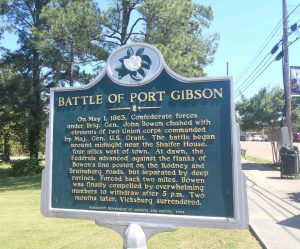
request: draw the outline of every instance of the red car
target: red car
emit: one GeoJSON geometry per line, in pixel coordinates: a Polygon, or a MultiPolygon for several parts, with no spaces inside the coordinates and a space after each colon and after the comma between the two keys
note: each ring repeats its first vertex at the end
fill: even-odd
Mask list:
{"type": "Polygon", "coordinates": [[[293,142],[300,142],[300,132],[296,132],[298,133],[294,133],[293,136],[293,142]]]}

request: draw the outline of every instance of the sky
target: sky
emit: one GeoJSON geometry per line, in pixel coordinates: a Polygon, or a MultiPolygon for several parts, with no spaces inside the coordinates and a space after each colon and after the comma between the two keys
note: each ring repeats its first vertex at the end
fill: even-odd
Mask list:
{"type": "MultiPolygon", "coordinates": [[[[253,0],[249,1],[233,0],[220,1],[218,0],[192,0],[196,3],[212,7],[214,14],[214,19],[209,30],[203,35],[207,36],[216,32],[220,34],[220,39],[214,62],[205,68],[208,77],[226,76],[227,72],[227,61],[229,66],[229,75],[233,77],[233,81],[235,96],[235,100],[238,100],[238,91],[240,87],[250,85],[247,89],[242,88],[244,94],[247,98],[252,96],[265,86],[272,88],[278,86],[283,88],[282,71],[282,65],[281,61],[275,61],[263,72],[259,78],[252,83],[252,79],[260,72],[254,70],[263,60],[277,42],[281,40],[282,36],[282,25],[278,26],[282,21],[282,0],[253,0]],[[262,49],[270,37],[272,38],[265,48],[262,49]],[[273,32],[274,36],[270,36],[276,27],[279,28],[277,32],[273,32]],[[257,72],[251,75],[252,71],[257,72]]],[[[289,52],[290,66],[300,66],[300,40],[299,40],[289,47],[289,52]]],[[[7,34],[1,44],[11,49],[15,47],[15,37],[7,34]]],[[[299,6],[289,18],[289,27],[296,22],[300,24],[300,8],[299,6]]],[[[300,4],[300,0],[287,0],[288,8],[289,13],[300,4]]],[[[110,1],[106,0],[99,1],[100,8],[107,8],[110,1]]],[[[300,33],[294,33],[288,38],[291,43],[300,33]]],[[[262,63],[260,68],[264,68],[264,63],[262,63]]]]}
{"type": "MultiPolygon", "coordinates": [[[[220,36],[219,46],[215,56],[214,62],[209,66],[204,69],[209,76],[225,76],[227,72],[225,63],[229,62],[229,75],[233,77],[234,88],[235,92],[242,84],[247,85],[252,81],[251,78],[246,79],[263,60],[277,42],[281,40],[282,36],[282,25],[280,27],[268,44],[265,49],[261,50],[271,36],[270,35],[279,23],[282,24],[282,1],[280,0],[253,0],[249,1],[233,0],[222,1],[210,0],[200,0],[195,2],[212,7],[214,14],[214,20],[210,28],[209,32],[218,32],[220,36]],[[254,61],[259,53],[261,55],[254,61]]],[[[281,61],[275,61],[262,73],[260,77],[251,84],[243,93],[247,98],[252,96],[265,86],[272,88],[278,86],[283,88],[282,71],[282,65],[281,61]]],[[[299,40],[289,47],[289,54],[290,66],[300,66],[300,40],[299,40]]],[[[296,22],[300,23],[300,8],[299,6],[289,18],[289,27],[296,22]]],[[[289,14],[300,2],[300,0],[287,0],[289,14]]],[[[288,38],[291,43],[296,37],[296,32],[288,38]]]]}

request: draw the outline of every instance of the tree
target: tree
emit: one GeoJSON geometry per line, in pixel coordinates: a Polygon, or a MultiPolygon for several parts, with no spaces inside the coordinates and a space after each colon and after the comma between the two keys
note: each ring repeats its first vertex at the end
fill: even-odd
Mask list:
{"type": "Polygon", "coordinates": [[[84,72],[84,67],[90,63],[102,63],[106,58],[108,53],[114,48],[132,41],[142,41],[150,43],[161,49],[167,61],[176,72],[189,76],[199,76],[203,74],[203,67],[212,61],[216,46],[217,36],[205,37],[204,30],[208,28],[212,18],[212,9],[195,4],[190,0],[156,0],[114,0],[110,9],[104,15],[97,9],[92,0],[0,0],[0,13],[1,17],[0,32],[14,32],[18,37],[19,48],[14,51],[5,51],[2,64],[13,65],[15,72],[26,85],[26,94],[24,94],[24,104],[21,109],[27,116],[23,119],[26,124],[26,139],[30,157],[37,160],[40,147],[40,140],[43,133],[43,122],[45,115],[45,98],[43,93],[49,86],[83,84],[89,81],[91,74],[84,72]]]}
{"type": "Polygon", "coordinates": [[[98,13],[91,1],[87,0],[82,1],[76,0],[0,0],[0,12],[2,20],[0,27],[0,31],[14,32],[18,37],[19,48],[14,51],[8,51],[4,56],[2,66],[6,64],[13,65],[26,84],[27,92],[23,97],[27,99],[22,109],[27,112],[26,142],[29,150],[30,158],[37,160],[40,147],[40,140],[43,134],[43,122],[45,118],[45,109],[46,99],[43,94],[47,87],[57,85],[72,85],[76,82],[83,83],[87,83],[92,76],[84,72],[80,66],[94,60],[100,61],[107,57],[107,53],[103,50],[97,40],[100,39],[101,30],[98,18],[98,13]]]}
{"type": "Polygon", "coordinates": [[[185,0],[147,0],[140,9],[143,17],[146,21],[144,30],[145,36],[140,40],[154,45],[159,48],[165,58],[168,65],[176,72],[182,75],[190,77],[198,77],[204,75],[204,67],[213,61],[213,56],[216,50],[218,35],[216,34],[205,37],[204,30],[208,29],[213,18],[212,8],[196,4],[191,1],[185,0]]]}
{"type": "Polygon", "coordinates": [[[189,0],[115,0],[106,14],[105,33],[106,41],[110,49],[127,43],[131,41],[146,42],[158,47],[161,51],[169,66],[177,73],[190,77],[203,76],[204,74],[203,68],[213,61],[213,56],[216,50],[218,38],[217,34],[210,36],[205,36],[204,31],[208,29],[213,18],[212,8],[196,4],[189,0]]]}
{"type": "Polygon", "coordinates": [[[41,134],[41,121],[43,118],[43,106],[41,96],[43,78],[42,65],[42,59],[40,53],[36,45],[38,41],[38,38],[33,31],[40,31],[46,28],[46,23],[41,18],[41,14],[43,7],[47,5],[50,0],[1,0],[0,2],[2,22],[2,26],[7,30],[13,31],[18,37],[20,48],[6,56],[6,63],[15,63],[24,80],[26,80],[28,87],[28,92],[27,94],[29,111],[28,115],[30,119],[28,128],[28,145],[31,159],[38,160],[39,146],[39,141],[41,134]]]}
{"type": "Polygon", "coordinates": [[[39,37],[39,42],[38,46],[43,56],[43,60],[44,66],[48,68],[47,81],[48,85],[66,86],[65,85],[73,86],[75,82],[82,84],[88,83],[93,76],[82,70],[82,66],[93,63],[98,63],[98,65],[106,59],[108,55],[101,45],[102,27],[101,28],[102,18],[100,13],[93,4],[91,0],[58,0],[52,1],[44,7],[41,16],[47,23],[48,28],[36,33],[39,37]]]}
{"type": "Polygon", "coordinates": [[[300,129],[300,98],[298,97],[293,97],[292,100],[292,116],[293,130],[295,131],[299,131],[300,129]]]}
{"type": "Polygon", "coordinates": [[[240,120],[241,129],[245,131],[249,130],[253,130],[270,129],[272,130],[279,126],[283,119],[284,98],[283,94],[283,90],[279,88],[272,88],[270,91],[265,87],[252,97],[247,99],[243,94],[240,101],[236,104],[236,109],[238,113],[240,120]]]}
{"type": "MultiPolygon", "coordinates": [[[[21,76],[12,66],[1,67],[0,74],[0,136],[3,140],[3,144],[4,160],[9,162],[11,151],[11,141],[18,142],[22,142],[26,141],[24,138],[26,133],[27,127],[26,123],[28,118],[25,101],[27,100],[24,97],[27,91],[26,85],[21,76]]],[[[24,147],[27,144],[23,143],[24,147]]]]}
{"type": "Polygon", "coordinates": [[[112,0],[111,6],[105,14],[105,22],[102,24],[105,28],[105,32],[104,37],[106,38],[105,43],[106,41],[106,47],[110,50],[114,48],[125,44],[130,41],[133,35],[141,35],[141,32],[135,32],[135,29],[141,21],[145,21],[145,19],[140,17],[136,18],[133,22],[133,24],[131,24],[133,17],[133,13],[138,11],[139,5],[143,4],[144,0],[112,0]]]}

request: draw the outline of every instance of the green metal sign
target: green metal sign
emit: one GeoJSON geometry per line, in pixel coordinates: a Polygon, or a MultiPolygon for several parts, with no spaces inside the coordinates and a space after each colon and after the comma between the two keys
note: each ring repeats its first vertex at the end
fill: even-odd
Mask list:
{"type": "Polygon", "coordinates": [[[50,126],[48,133],[47,164],[43,178],[43,191],[42,212],[48,216],[81,218],[88,219],[103,219],[104,224],[117,218],[129,224],[133,220],[139,222],[147,220],[153,223],[184,225],[239,227],[244,224],[246,209],[242,177],[238,162],[235,128],[232,107],[231,84],[230,78],[200,78],[188,79],[175,74],[165,64],[159,51],[153,47],[142,43],[123,47],[110,56],[105,72],[96,80],[87,86],[76,88],[59,88],[51,91],[51,103],[50,126]]]}

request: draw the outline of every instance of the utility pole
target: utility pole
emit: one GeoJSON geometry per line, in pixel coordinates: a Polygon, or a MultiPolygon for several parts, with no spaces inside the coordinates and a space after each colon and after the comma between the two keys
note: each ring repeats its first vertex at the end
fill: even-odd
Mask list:
{"type": "Polygon", "coordinates": [[[226,65],[227,76],[229,76],[229,62],[227,62],[226,65]]]}
{"type": "Polygon", "coordinates": [[[291,98],[290,77],[289,61],[288,40],[288,23],[287,4],[287,0],[282,0],[283,25],[283,37],[282,41],[283,55],[283,76],[285,95],[285,120],[288,131],[290,141],[291,145],[293,141],[292,136],[292,130],[291,109],[291,98]]]}

